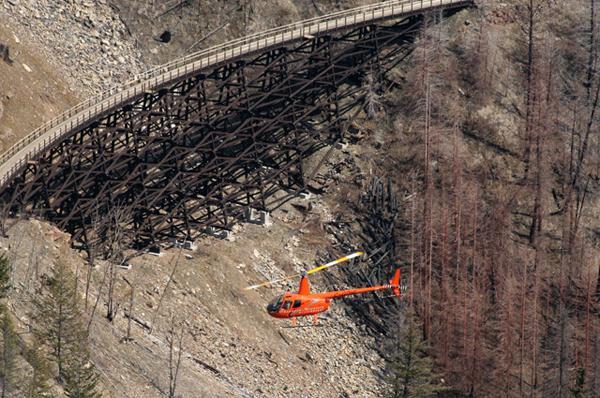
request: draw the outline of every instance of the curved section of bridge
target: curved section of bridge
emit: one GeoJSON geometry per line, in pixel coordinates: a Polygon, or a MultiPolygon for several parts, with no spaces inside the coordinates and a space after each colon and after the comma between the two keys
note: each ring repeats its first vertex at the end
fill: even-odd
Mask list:
{"type": "Polygon", "coordinates": [[[296,23],[239,39],[185,57],[152,70],[123,85],[84,102],[36,130],[0,156],[0,196],[5,216],[23,214],[37,215],[72,233],[73,239],[87,249],[102,250],[108,236],[118,232],[125,245],[142,247],[177,239],[193,239],[208,229],[229,229],[248,208],[270,209],[304,189],[302,160],[322,147],[342,139],[344,122],[362,101],[366,81],[376,81],[406,57],[425,13],[439,10],[450,12],[472,5],[472,0],[392,0],[296,23]]]}

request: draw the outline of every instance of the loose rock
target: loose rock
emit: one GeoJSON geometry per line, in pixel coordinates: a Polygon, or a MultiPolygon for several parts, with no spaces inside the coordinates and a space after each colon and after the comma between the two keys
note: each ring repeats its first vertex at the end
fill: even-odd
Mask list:
{"type": "MultiPolygon", "coordinates": [[[[127,81],[147,68],[141,63],[141,55],[122,21],[115,15],[115,11],[105,1],[93,2],[78,0],[66,2],[42,2],[35,0],[8,0],[9,7],[0,9],[0,19],[15,22],[22,31],[17,32],[19,36],[30,35],[30,41],[39,44],[45,58],[60,69],[64,77],[83,97],[103,91],[127,81]]],[[[7,51],[0,43],[0,59],[6,59],[7,51]]],[[[19,43],[19,39],[15,34],[15,42],[19,43]]]]}

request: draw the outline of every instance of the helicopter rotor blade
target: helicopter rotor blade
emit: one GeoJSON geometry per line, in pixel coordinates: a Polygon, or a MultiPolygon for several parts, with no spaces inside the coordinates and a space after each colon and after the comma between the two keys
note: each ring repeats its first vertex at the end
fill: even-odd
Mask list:
{"type": "Polygon", "coordinates": [[[244,289],[247,290],[253,290],[261,287],[265,287],[270,285],[273,284],[282,282],[293,278],[299,275],[298,273],[297,275],[293,275],[286,277],[273,280],[254,285],[249,286],[244,289]]]}
{"type": "Polygon", "coordinates": [[[338,264],[348,261],[352,259],[360,256],[364,254],[364,252],[357,252],[338,259],[324,265],[322,265],[311,270],[307,271],[307,275],[309,275],[323,270],[331,267],[338,264]]]}
{"type": "MultiPolygon", "coordinates": [[[[364,252],[356,252],[344,257],[338,259],[326,264],[319,266],[308,271],[305,273],[308,275],[318,272],[336,265],[350,260],[354,258],[358,257],[364,254],[364,252]]],[[[273,280],[250,286],[246,287],[245,290],[254,290],[261,287],[265,287],[273,284],[283,282],[300,276],[304,273],[300,273],[273,280]]]]}

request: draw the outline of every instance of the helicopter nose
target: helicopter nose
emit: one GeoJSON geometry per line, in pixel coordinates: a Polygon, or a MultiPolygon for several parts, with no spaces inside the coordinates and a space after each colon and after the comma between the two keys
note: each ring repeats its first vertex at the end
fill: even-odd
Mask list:
{"type": "Polygon", "coordinates": [[[268,314],[271,316],[276,318],[277,317],[278,309],[277,307],[272,305],[268,305],[266,308],[268,314]]]}

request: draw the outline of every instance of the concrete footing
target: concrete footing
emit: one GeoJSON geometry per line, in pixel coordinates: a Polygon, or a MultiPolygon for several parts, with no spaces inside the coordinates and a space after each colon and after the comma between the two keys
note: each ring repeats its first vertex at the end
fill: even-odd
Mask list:
{"type": "Polygon", "coordinates": [[[309,192],[303,191],[298,194],[298,197],[303,200],[309,200],[311,197],[311,193],[309,192]]]}
{"type": "Polygon", "coordinates": [[[215,227],[210,226],[206,228],[205,232],[209,235],[219,239],[227,239],[231,235],[231,231],[220,229],[215,228],[215,227]]]}
{"type": "Polygon", "coordinates": [[[174,242],[174,246],[178,248],[181,248],[192,251],[196,251],[197,247],[194,241],[185,240],[181,241],[180,241],[176,239],[174,242]]]}
{"type": "Polygon", "coordinates": [[[265,211],[259,211],[259,221],[260,225],[262,225],[268,227],[272,225],[272,222],[270,217],[270,213],[269,213],[265,211]]]}
{"type": "Polygon", "coordinates": [[[272,225],[272,221],[268,212],[261,210],[257,210],[253,208],[247,208],[245,211],[245,220],[249,223],[261,225],[268,227],[272,225]]]}
{"type": "Polygon", "coordinates": [[[148,254],[154,255],[157,256],[162,256],[164,253],[161,252],[161,250],[159,246],[153,246],[149,248],[148,249],[148,254]]]}

